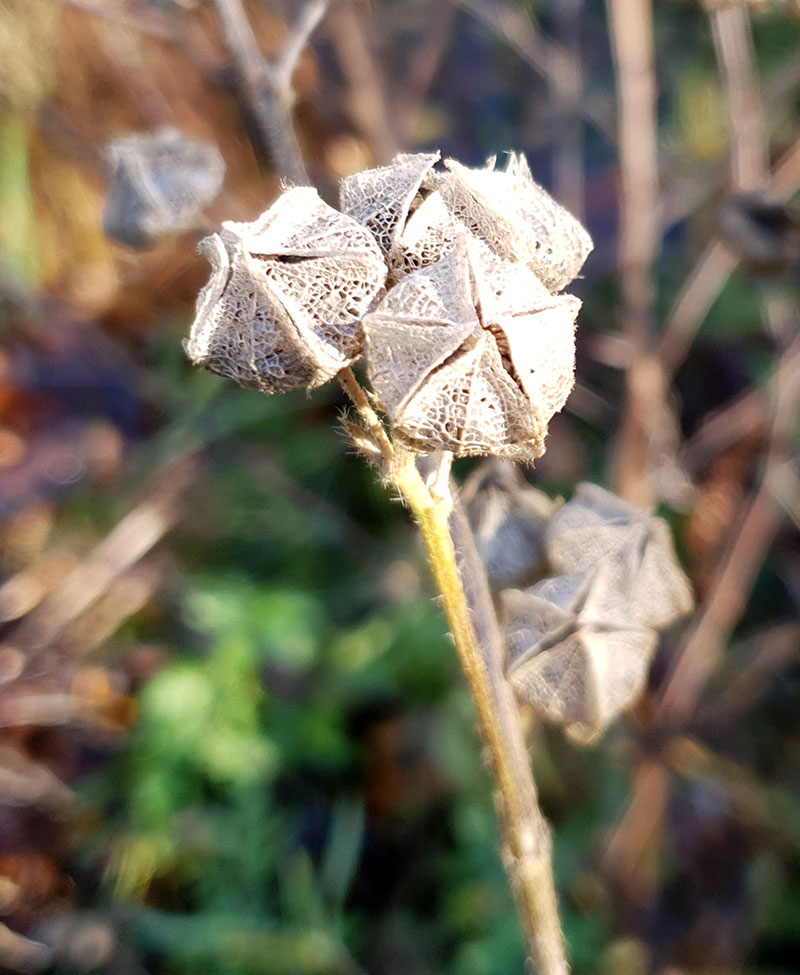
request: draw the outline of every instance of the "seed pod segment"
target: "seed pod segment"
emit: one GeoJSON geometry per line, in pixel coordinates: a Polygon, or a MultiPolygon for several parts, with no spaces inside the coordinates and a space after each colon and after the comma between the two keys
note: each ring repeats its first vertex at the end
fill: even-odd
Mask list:
{"type": "Polygon", "coordinates": [[[367,229],[325,204],[311,187],[296,187],[286,192],[254,223],[224,223],[222,232],[202,241],[199,250],[212,264],[212,277],[198,297],[195,320],[184,348],[192,361],[241,384],[268,393],[300,387],[316,388],[362,355],[363,346],[362,320],[383,288],[387,270],[379,248],[367,229]]]}
{"type": "Polygon", "coordinates": [[[572,499],[560,509],[549,522],[545,533],[548,558],[556,573],[586,573],[602,558],[612,559],[618,567],[620,588],[626,595],[631,614],[639,623],[661,630],[692,610],[693,597],[689,583],[676,557],[669,528],[665,521],[594,484],[583,483],[578,486],[572,499]]]}
{"type": "Polygon", "coordinates": [[[507,260],[526,264],[550,292],[559,292],[577,276],[593,246],[589,235],[577,219],[555,201],[532,177],[527,161],[523,155],[511,153],[505,170],[496,170],[492,159],[484,169],[471,169],[450,158],[444,162],[450,173],[439,181],[438,188],[448,208],[458,220],[487,243],[494,252],[507,260]]]}
{"type": "Polygon", "coordinates": [[[572,386],[574,365],[574,321],[581,303],[574,296],[551,296],[527,268],[497,259],[488,249],[462,230],[450,252],[436,263],[411,273],[394,286],[365,322],[369,382],[391,418],[393,430],[410,448],[422,452],[444,449],[461,456],[491,454],[529,462],[543,452],[547,425],[554,412],[562,406],[572,386]]]}
{"type": "Polygon", "coordinates": [[[542,581],[526,591],[505,590],[501,597],[508,657],[508,676],[517,694],[539,714],[565,727],[566,732],[579,743],[589,744],[602,733],[611,721],[635,700],[644,685],[658,635],[654,631],[630,618],[623,593],[619,589],[616,565],[610,560],[601,560],[590,573],[559,576],[542,581]]]}
{"type": "Polygon", "coordinates": [[[440,156],[438,151],[434,153],[398,154],[389,165],[358,172],[342,179],[340,183],[340,210],[370,229],[387,258],[393,253],[414,204],[421,202],[420,188],[440,156]]]}

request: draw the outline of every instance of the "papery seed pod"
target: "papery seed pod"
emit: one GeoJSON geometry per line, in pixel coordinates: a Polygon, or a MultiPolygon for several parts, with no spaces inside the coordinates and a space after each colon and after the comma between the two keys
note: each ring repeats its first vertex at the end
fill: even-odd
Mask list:
{"type": "Polygon", "coordinates": [[[179,232],[192,227],[203,207],[216,197],[222,186],[225,173],[225,164],[217,148],[212,143],[188,139],[176,129],[164,128],[153,134],[134,135],[119,139],[110,144],[107,151],[110,171],[110,184],[103,216],[103,225],[106,235],[132,247],[145,247],[160,235],[179,232]]]}
{"type": "Polygon", "coordinates": [[[410,273],[415,270],[433,264],[451,252],[457,238],[463,236],[464,227],[447,207],[443,198],[437,190],[428,194],[410,214],[404,226],[394,242],[388,256],[388,261],[395,277],[410,273]]]}
{"type": "Polygon", "coordinates": [[[618,567],[619,584],[626,595],[630,616],[640,624],[660,629],[668,626],[692,609],[693,597],[687,578],[676,558],[669,528],[665,522],[596,485],[584,483],[579,485],[572,500],[559,509],[548,524],[545,535],[548,557],[554,571],[559,574],[589,572],[600,559],[611,559],[618,567]]]}
{"type": "Polygon", "coordinates": [[[551,296],[530,271],[497,258],[463,232],[456,240],[452,251],[435,264],[410,274],[395,285],[365,322],[368,374],[373,389],[389,415],[394,433],[410,448],[420,452],[448,449],[458,456],[495,455],[529,462],[543,452],[548,421],[563,405],[572,387],[574,364],[574,321],[581,303],[571,295],[551,296]]]}
{"type": "Polygon", "coordinates": [[[382,289],[388,270],[378,247],[368,230],[324,203],[312,187],[297,187],[287,191],[255,223],[225,223],[221,232],[203,240],[198,250],[212,263],[212,276],[198,297],[196,315],[185,349],[191,361],[241,384],[268,393],[300,387],[316,388],[362,355],[363,346],[362,320],[382,289]]]}
{"type": "Polygon", "coordinates": [[[644,685],[657,638],[655,631],[630,618],[618,577],[619,566],[611,559],[603,559],[589,573],[559,576],[543,581],[525,591],[505,590],[500,597],[508,655],[507,675],[517,695],[541,715],[561,725],[573,739],[585,745],[595,740],[615,717],[635,700],[644,685]]]}
{"type": "Polygon", "coordinates": [[[490,587],[495,591],[512,587],[519,588],[529,585],[544,573],[546,566],[544,531],[548,520],[556,509],[556,505],[547,495],[528,484],[518,467],[509,461],[491,457],[480,465],[466,480],[461,490],[461,496],[473,533],[478,553],[485,567],[490,587]]]}
{"type": "Polygon", "coordinates": [[[559,292],[577,276],[593,245],[590,237],[581,224],[533,180],[525,156],[511,153],[505,171],[495,170],[493,159],[485,169],[470,169],[451,159],[445,161],[449,174],[438,181],[438,189],[449,211],[470,230],[485,241],[495,253],[507,260],[526,264],[550,292],[559,292]]]}
{"type": "Polygon", "coordinates": [[[440,157],[439,152],[427,154],[398,154],[389,165],[355,173],[342,179],[340,183],[340,209],[370,230],[387,258],[393,253],[413,206],[422,202],[420,191],[423,182],[431,173],[434,165],[440,157]]]}

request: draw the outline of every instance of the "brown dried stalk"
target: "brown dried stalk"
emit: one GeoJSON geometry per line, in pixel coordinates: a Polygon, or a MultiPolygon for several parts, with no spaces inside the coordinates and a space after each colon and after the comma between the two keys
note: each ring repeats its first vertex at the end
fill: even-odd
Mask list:
{"type": "Polygon", "coordinates": [[[613,463],[615,488],[623,498],[649,508],[655,501],[651,464],[654,435],[661,435],[659,420],[665,416],[665,386],[659,379],[658,363],[650,354],[654,289],[652,269],[659,245],[656,89],[653,55],[653,28],[651,0],[608,0],[607,7],[617,77],[620,186],[620,230],[619,271],[622,303],[621,325],[633,345],[633,358],[627,374],[626,405],[623,422],[615,447],[613,463]]]}

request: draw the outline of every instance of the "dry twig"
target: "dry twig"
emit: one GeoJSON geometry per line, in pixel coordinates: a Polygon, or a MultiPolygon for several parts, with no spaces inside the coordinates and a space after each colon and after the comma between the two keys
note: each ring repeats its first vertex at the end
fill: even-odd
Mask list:
{"type": "Polygon", "coordinates": [[[353,122],[363,135],[369,147],[374,162],[379,165],[387,164],[399,150],[397,137],[390,121],[393,115],[387,103],[384,80],[373,52],[373,46],[366,27],[353,2],[339,3],[332,9],[327,24],[328,30],[336,49],[339,63],[347,85],[344,98],[353,122]]]}
{"type": "Polygon", "coordinates": [[[276,168],[283,179],[295,185],[308,185],[308,175],[292,122],[294,95],[291,80],[298,61],[311,35],[327,10],[328,0],[312,0],[303,6],[300,16],[277,58],[270,62],[263,57],[240,0],[214,0],[224,37],[241,77],[247,99],[263,140],[273,156],[276,168]]]}
{"type": "MultiPolygon", "coordinates": [[[[757,572],[782,522],[782,515],[773,493],[772,478],[785,461],[789,432],[794,424],[800,391],[796,383],[786,383],[786,371],[777,373],[785,379],[776,383],[771,440],[761,482],[740,524],[734,529],[731,546],[716,575],[709,599],[683,645],[659,700],[659,720],[672,725],[684,722],[691,716],[703,688],[721,656],[725,642],[743,611],[757,572]]],[[[800,348],[800,339],[795,339],[793,346],[784,353],[784,358],[794,358],[800,348]]]]}
{"type": "Polygon", "coordinates": [[[661,379],[659,362],[650,355],[654,290],[652,267],[660,244],[656,100],[653,48],[652,8],[649,0],[608,0],[607,8],[617,76],[620,185],[620,224],[619,269],[622,304],[621,315],[622,330],[632,342],[633,358],[627,374],[626,407],[614,451],[612,480],[619,495],[642,506],[651,506],[655,499],[652,477],[653,441],[664,440],[663,428],[667,428],[666,385],[661,379]]]}

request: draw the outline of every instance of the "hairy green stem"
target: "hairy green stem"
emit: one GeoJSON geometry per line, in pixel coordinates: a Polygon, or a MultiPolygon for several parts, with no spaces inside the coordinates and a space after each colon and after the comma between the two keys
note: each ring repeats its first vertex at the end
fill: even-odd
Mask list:
{"type": "Polygon", "coordinates": [[[513,691],[503,675],[499,633],[485,580],[466,519],[447,491],[441,491],[441,485],[429,487],[419,472],[413,454],[395,448],[394,462],[388,474],[418,523],[462,667],[476,706],[481,734],[495,785],[505,864],[508,870],[530,952],[540,975],[566,975],[568,968],[560,926],[552,867],[550,830],[540,810],[513,691]]]}
{"type": "Polygon", "coordinates": [[[485,574],[469,526],[448,476],[452,454],[442,453],[438,461],[426,457],[427,479],[420,472],[415,454],[392,442],[366,393],[348,367],[338,376],[382,458],[384,475],[407,504],[420,529],[462,667],[476,707],[480,731],[496,790],[495,797],[501,830],[504,863],[509,875],[529,950],[539,975],[569,975],[560,923],[552,866],[551,831],[541,811],[514,694],[504,674],[502,642],[485,574]]]}

